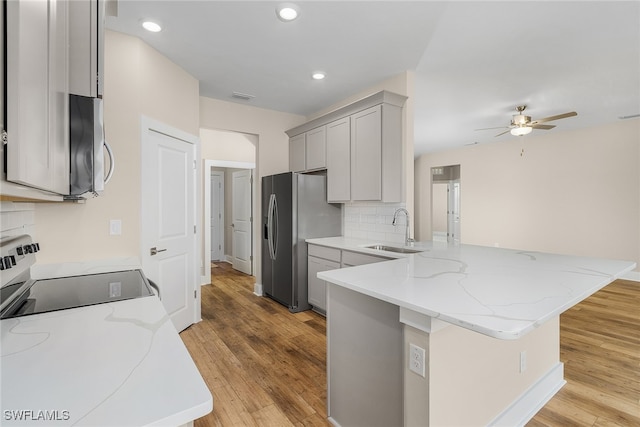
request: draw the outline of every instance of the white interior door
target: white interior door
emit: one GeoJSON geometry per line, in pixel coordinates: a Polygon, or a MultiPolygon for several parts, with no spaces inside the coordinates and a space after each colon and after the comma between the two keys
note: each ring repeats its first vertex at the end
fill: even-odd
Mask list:
{"type": "Polygon", "coordinates": [[[251,197],[252,193],[251,182],[251,170],[244,170],[242,171],[233,172],[232,177],[232,248],[232,260],[233,268],[247,274],[252,274],[252,237],[251,216],[252,208],[251,197]]]}
{"type": "Polygon", "coordinates": [[[224,173],[216,171],[211,173],[211,208],[210,212],[211,236],[211,252],[210,261],[218,261],[224,259],[224,214],[224,173]]]}
{"type": "Polygon", "coordinates": [[[460,244],[460,182],[457,180],[449,182],[448,187],[448,232],[449,234],[448,241],[455,244],[460,244]]]}
{"type": "Polygon", "coordinates": [[[151,120],[142,120],[142,164],[141,168],[142,188],[142,198],[141,214],[142,218],[141,257],[143,269],[148,278],[156,283],[160,289],[160,297],[177,330],[181,331],[193,323],[195,319],[197,264],[195,218],[196,207],[195,188],[196,166],[195,162],[197,137],[182,132],[151,120]]]}

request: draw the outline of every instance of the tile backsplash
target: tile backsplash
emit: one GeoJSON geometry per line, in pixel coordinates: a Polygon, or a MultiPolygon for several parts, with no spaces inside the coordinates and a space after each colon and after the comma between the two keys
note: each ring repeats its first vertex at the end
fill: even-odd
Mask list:
{"type": "Polygon", "coordinates": [[[18,203],[1,201],[0,204],[0,237],[13,236],[23,234],[31,234],[35,239],[35,208],[33,203],[18,203]]]}
{"type": "MultiPolygon", "coordinates": [[[[406,217],[403,213],[399,215],[395,227],[392,223],[395,211],[400,208],[406,208],[404,203],[393,204],[369,202],[354,202],[350,203],[345,203],[343,209],[343,228],[345,237],[360,238],[374,241],[378,241],[398,243],[404,243],[405,239],[406,217]]],[[[413,229],[411,229],[411,237],[413,237],[413,229]]]]}

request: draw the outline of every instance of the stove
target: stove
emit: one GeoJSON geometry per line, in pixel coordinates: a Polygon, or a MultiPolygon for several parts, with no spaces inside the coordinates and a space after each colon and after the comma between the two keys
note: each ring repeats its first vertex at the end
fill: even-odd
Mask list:
{"type": "Polygon", "coordinates": [[[66,277],[55,277],[35,280],[31,278],[31,267],[36,263],[36,254],[40,249],[39,243],[33,241],[31,235],[21,235],[0,240],[0,276],[1,280],[0,297],[0,319],[18,317],[74,308],[138,298],[154,296],[152,287],[157,289],[144,275],[141,269],[134,269],[95,274],[90,274],[66,277]]]}

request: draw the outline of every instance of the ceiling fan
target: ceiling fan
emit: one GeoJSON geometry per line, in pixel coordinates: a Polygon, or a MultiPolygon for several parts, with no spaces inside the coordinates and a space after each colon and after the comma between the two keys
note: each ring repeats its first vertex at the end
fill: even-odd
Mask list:
{"type": "Polygon", "coordinates": [[[531,117],[523,114],[526,107],[526,105],[516,107],[518,114],[513,115],[510,126],[502,127],[484,128],[475,130],[504,129],[508,129],[494,136],[497,137],[510,132],[513,136],[522,136],[530,133],[534,129],[550,130],[556,126],[552,125],[541,124],[541,123],[548,122],[570,117],[576,116],[577,112],[569,112],[532,121],[531,117]]]}

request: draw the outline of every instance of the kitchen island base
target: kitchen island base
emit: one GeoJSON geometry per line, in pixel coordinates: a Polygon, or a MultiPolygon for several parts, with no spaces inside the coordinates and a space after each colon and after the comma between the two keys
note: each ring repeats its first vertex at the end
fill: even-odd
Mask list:
{"type": "Polygon", "coordinates": [[[563,365],[559,360],[559,317],[552,319],[518,340],[501,340],[471,331],[327,282],[328,390],[328,413],[331,423],[344,427],[360,425],[381,426],[500,425],[523,425],[564,385],[563,365]],[[409,370],[409,344],[425,349],[425,377],[409,370]]]}

